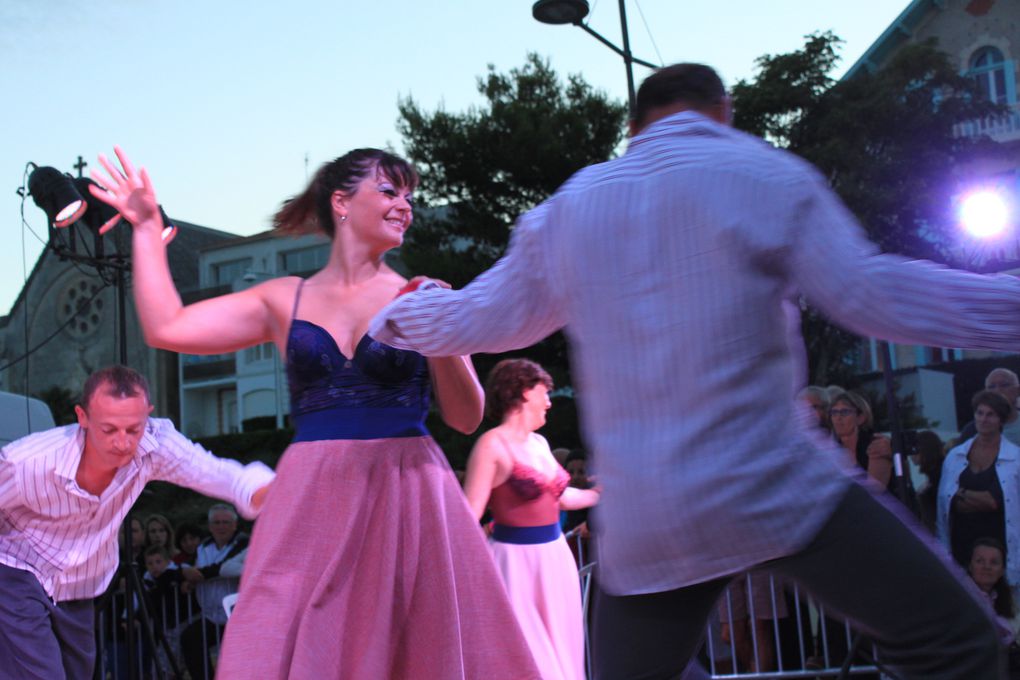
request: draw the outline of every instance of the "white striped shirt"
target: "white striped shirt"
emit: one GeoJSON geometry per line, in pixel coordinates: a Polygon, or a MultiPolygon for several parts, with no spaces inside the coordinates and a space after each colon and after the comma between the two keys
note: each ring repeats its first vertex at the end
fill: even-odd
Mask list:
{"type": "Polygon", "coordinates": [[[80,488],[75,479],[84,444],[84,432],[75,424],[27,436],[0,449],[0,564],[34,573],[49,596],[56,602],[91,598],[104,592],[118,566],[118,530],[128,511],[149,480],[164,480],[233,502],[244,516],[253,517],[256,513],[250,502],[254,492],[274,479],[272,471],[260,462],[243,466],[235,460],[217,458],[176,431],[169,419],[149,419],[136,456],[117,472],[110,486],[98,497],[80,488]]]}
{"type": "Polygon", "coordinates": [[[808,413],[793,398],[804,379],[804,351],[794,297],[798,292],[833,319],[856,333],[907,343],[1012,350],[1020,349],[1020,282],[1011,277],[985,277],[879,253],[816,171],[802,160],[689,111],[658,120],[633,139],[623,157],[581,170],[549,200],[520,219],[505,257],[461,291],[431,290],[405,295],[383,310],[368,330],[374,339],[434,356],[506,351],[530,345],[563,327],[569,339],[583,427],[604,492],[597,513],[602,585],[615,594],[658,592],[730,574],[798,550],[816,534],[844,493],[849,478],[839,473],[833,444],[812,433],[808,413]]]}

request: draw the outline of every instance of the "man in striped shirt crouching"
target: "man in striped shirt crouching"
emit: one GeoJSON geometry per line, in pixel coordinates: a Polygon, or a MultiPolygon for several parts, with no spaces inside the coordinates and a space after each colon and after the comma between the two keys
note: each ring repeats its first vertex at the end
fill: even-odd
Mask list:
{"type": "Polygon", "coordinates": [[[118,566],[117,534],[120,523],[149,480],[164,480],[233,502],[245,517],[254,518],[275,475],[261,462],[242,466],[238,461],[217,458],[176,431],[170,420],[149,418],[152,408],[146,379],[132,369],[115,365],[92,374],[85,383],[80,404],[75,407],[79,423],[29,435],[0,449],[0,660],[0,678],[92,678],[95,655],[92,599],[105,591],[118,566]]]}

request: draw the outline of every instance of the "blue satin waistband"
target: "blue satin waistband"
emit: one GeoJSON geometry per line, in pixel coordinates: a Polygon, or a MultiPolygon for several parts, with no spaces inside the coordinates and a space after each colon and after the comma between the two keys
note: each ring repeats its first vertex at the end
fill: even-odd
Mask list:
{"type": "Polygon", "coordinates": [[[492,539],[499,542],[522,545],[527,544],[538,544],[552,542],[561,536],[560,526],[556,523],[547,525],[520,527],[503,525],[496,523],[493,527],[492,539]]]}
{"type": "Polygon", "coordinates": [[[293,419],[296,432],[293,442],[330,440],[363,440],[425,436],[429,434],[424,423],[427,413],[419,407],[401,407],[379,408],[333,408],[296,415],[293,419]]]}

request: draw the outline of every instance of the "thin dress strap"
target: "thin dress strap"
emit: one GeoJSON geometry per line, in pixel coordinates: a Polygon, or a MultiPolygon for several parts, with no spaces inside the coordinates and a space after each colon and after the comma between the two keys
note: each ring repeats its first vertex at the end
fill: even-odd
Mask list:
{"type": "Polygon", "coordinates": [[[303,286],[306,280],[302,278],[300,281],[296,291],[293,308],[292,310],[291,321],[292,323],[297,317],[297,313],[303,286]]]}

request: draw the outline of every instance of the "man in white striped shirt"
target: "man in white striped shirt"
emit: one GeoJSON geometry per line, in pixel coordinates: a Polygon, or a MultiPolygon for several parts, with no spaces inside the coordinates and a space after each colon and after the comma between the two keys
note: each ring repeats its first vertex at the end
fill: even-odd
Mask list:
{"type": "Polygon", "coordinates": [[[873,636],[885,662],[909,678],[984,678],[996,675],[999,655],[991,617],[950,565],[839,468],[836,445],[819,437],[806,409],[793,398],[804,382],[804,355],[795,297],[799,294],[853,332],[900,342],[1016,351],[1020,346],[1020,282],[1011,277],[984,277],[879,253],[811,165],[729,127],[729,104],[720,79],[708,66],[681,64],[656,71],[639,89],[630,145],[623,157],[579,171],[552,198],[519,219],[505,257],[461,291],[432,289],[404,295],[381,312],[368,329],[375,340],[434,356],[500,352],[529,345],[562,328],[568,336],[584,431],[604,494],[597,509],[600,582],[593,646],[599,678],[674,678],[697,649],[709,613],[731,576],[759,564],[800,583],[833,610],[842,612],[873,636]]]}
{"type": "Polygon", "coordinates": [[[152,408],[145,378],[127,367],[115,366],[94,373],[84,384],[81,405],[75,407],[79,423],[31,435],[0,448],[0,660],[0,678],[78,679],[92,677],[95,653],[92,600],[106,589],[118,566],[117,531],[128,511],[149,480],[168,481],[234,502],[247,517],[255,517],[274,474],[260,462],[245,466],[231,460],[217,458],[179,434],[168,420],[148,418],[152,408]]]}

